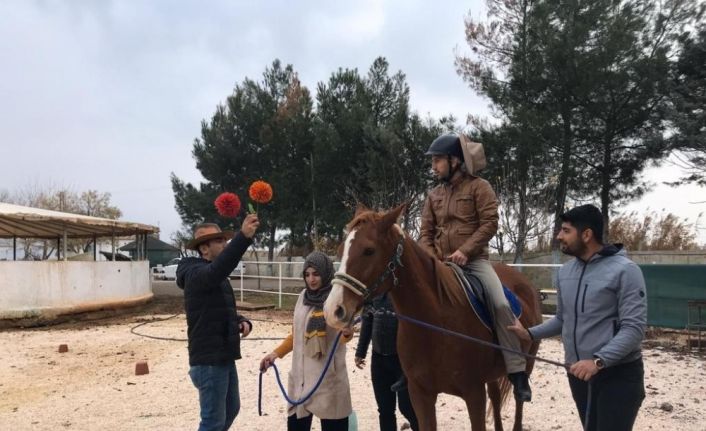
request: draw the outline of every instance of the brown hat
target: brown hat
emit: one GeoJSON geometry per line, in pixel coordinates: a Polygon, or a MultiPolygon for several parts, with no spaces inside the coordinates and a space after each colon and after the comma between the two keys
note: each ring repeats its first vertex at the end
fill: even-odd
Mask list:
{"type": "Polygon", "coordinates": [[[467,168],[469,174],[474,175],[486,167],[487,163],[484,151],[483,144],[476,142],[472,142],[468,137],[463,134],[459,134],[461,148],[464,156],[464,162],[467,168]]]}
{"type": "Polygon", "coordinates": [[[189,249],[198,250],[199,245],[210,240],[218,238],[223,238],[227,240],[233,238],[235,232],[229,231],[222,231],[218,225],[211,223],[198,225],[194,233],[194,238],[185,246],[189,249]]]}

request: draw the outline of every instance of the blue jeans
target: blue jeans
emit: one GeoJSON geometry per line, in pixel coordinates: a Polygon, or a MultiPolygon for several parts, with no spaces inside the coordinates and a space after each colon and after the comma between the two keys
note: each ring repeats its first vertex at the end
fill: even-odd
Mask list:
{"type": "Polygon", "coordinates": [[[199,390],[200,414],[201,419],[198,431],[225,431],[229,429],[240,409],[240,402],[237,371],[234,362],[227,365],[198,365],[190,367],[189,374],[194,385],[199,390]]]}

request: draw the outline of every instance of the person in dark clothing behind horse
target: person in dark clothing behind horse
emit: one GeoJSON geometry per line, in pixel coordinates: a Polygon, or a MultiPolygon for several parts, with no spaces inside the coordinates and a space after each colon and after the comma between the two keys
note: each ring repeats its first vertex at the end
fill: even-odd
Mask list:
{"type": "Polygon", "coordinates": [[[355,364],[359,369],[363,369],[368,347],[372,338],[373,349],[371,363],[371,374],[374,393],[378,407],[380,431],[393,431],[397,430],[395,407],[397,401],[400,411],[408,421],[413,431],[419,430],[416,416],[412,406],[406,385],[399,388],[397,394],[392,387],[394,383],[401,386],[399,382],[404,376],[397,353],[396,345],[397,341],[397,318],[393,315],[386,313],[394,310],[386,294],[373,300],[372,307],[366,308],[362,314],[362,321],[358,344],[355,356],[355,364]]]}
{"type": "MultiPolygon", "coordinates": [[[[425,201],[421,216],[420,245],[438,259],[451,261],[482,280],[488,300],[488,310],[492,315],[498,341],[503,347],[521,351],[520,339],[507,328],[515,319],[498,277],[488,259],[488,243],[495,234],[498,226],[498,200],[489,182],[475,175],[487,165],[482,145],[469,141],[463,134],[443,134],[434,140],[425,154],[432,157],[432,170],[442,183],[430,191],[425,201]]],[[[524,402],[531,401],[531,390],[529,385],[525,357],[502,350],[509,381],[513,384],[515,400],[524,402]]]]}
{"type": "Polygon", "coordinates": [[[198,251],[200,257],[188,257],[181,260],[177,268],[177,285],[184,290],[184,300],[188,330],[189,374],[194,385],[199,390],[200,418],[199,431],[224,431],[229,429],[240,409],[240,398],[235,360],[240,359],[240,332],[244,338],[252,331],[252,323],[237,313],[234,295],[228,277],[238,264],[250,244],[259,224],[256,214],[250,214],[245,217],[240,232],[233,238],[233,232],[223,231],[216,224],[208,223],[197,226],[194,232],[194,238],[186,247],[198,251]],[[231,242],[226,245],[226,240],[231,238],[231,242]]]}
{"type": "Polygon", "coordinates": [[[559,217],[563,224],[557,236],[562,252],[575,257],[560,268],[557,277],[557,308],[555,316],[539,325],[526,329],[518,321],[509,328],[521,338],[538,340],[560,335],[564,346],[566,363],[572,364],[568,373],[569,385],[582,422],[586,430],[613,431],[631,430],[645,395],[644,374],[641,346],[647,324],[647,303],[645,282],[640,267],[629,259],[621,244],[603,244],[603,217],[599,209],[592,205],[582,205],[566,212],[559,217]]]}

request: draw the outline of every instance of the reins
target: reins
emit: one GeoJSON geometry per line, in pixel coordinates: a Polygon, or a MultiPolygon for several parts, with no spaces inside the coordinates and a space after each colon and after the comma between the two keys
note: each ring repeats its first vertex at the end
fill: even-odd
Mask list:
{"type": "Polygon", "coordinates": [[[499,350],[505,351],[531,359],[551,364],[568,370],[570,365],[556,361],[551,360],[497,344],[431,324],[390,310],[376,309],[371,302],[371,296],[384,281],[392,274],[393,280],[393,288],[398,286],[399,280],[395,272],[398,267],[403,268],[401,258],[404,251],[404,243],[405,235],[403,234],[398,242],[394,253],[389,260],[385,270],[377,279],[370,289],[362,282],[347,274],[338,272],[334,277],[334,281],[336,281],[356,294],[363,297],[364,304],[374,310],[392,315],[401,320],[432,330],[448,335],[453,336],[485,346],[499,350]]]}

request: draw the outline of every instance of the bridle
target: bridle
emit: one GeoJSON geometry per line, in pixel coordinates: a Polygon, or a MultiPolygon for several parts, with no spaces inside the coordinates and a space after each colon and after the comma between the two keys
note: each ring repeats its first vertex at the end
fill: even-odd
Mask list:
{"type": "Polygon", "coordinates": [[[404,249],[403,244],[406,235],[403,234],[396,245],[394,253],[389,260],[383,273],[376,280],[371,287],[367,287],[364,283],[344,272],[335,272],[333,280],[350,290],[357,295],[362,297],[364,303],[368,303],[372,295],[383,282],[392,274],[393,280],[393,287],[395,287],[400,283],[395,273],[396,267],[404,267],[401,261],[401,257],[404,249]]]}

